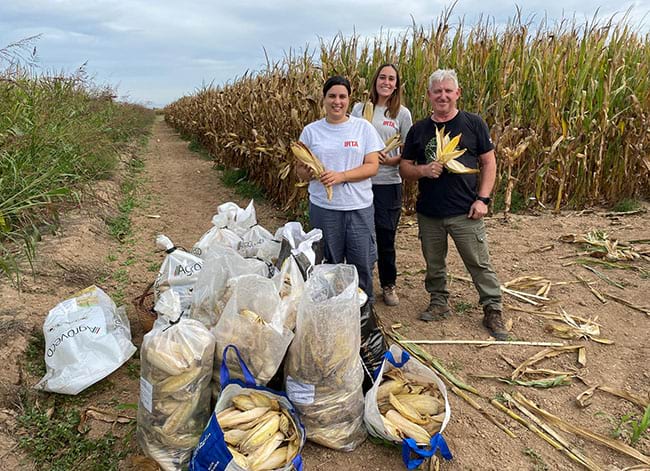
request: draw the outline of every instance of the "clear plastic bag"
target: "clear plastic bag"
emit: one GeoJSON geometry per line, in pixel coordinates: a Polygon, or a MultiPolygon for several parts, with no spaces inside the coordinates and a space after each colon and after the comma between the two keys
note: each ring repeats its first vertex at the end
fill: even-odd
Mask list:
{"type": "Polygon", "coordinates": [[[154,283],[154,304],[158,301],[162,293],[170,289],[177,293],[180,299],[182,313],[188,312],[192,301],[194,285],[203,266],[203,259],[176,247],[169,238],[163,235],[159,235],[156,240],[156,244],[159,249],[167,252],[167,255],[162,264],[157,277],[154,283]]]}
{"type": "Polygon", "coordinates": [[[191,311],[189,317],[200,321],[208,328],[214,327],[217,323],[230,296],[229,281],[236,277],[247,274],[257,274],[261,276],[267,276],[269,272],[269,266],[264,261],[253,259],[246,259],[231,248],[220,246],[213,249],[207,256],[204,263],[204,267],[198,277],[194,287],[191,311]]]}
{"type": "Polygon", "coordinates": [[[335,265],[316,265],[308,280],[298,309],[295,339],[289,349],[285,366],[287,396],[295,405],[306,428],[308,439],[328,447],[350,452],[366,439],[366,433],[363,423],[363,370],[360,355],[360,316],[358,296],[358,276],[354,265],[335,265]]]}
{"type": "Polygon", "coordinates": [[[137,440],[145,454],[156,460],[163,470],[178,470],[186,468],[193,449],[198,443],[200,436],[210,417],[210,381],[212,373],[215,343],[214,336],[198,321],[181,317],[179,311],[180,306],[175,293],[168,291],[160,298],[165,307],[156,306],[161,315],[150,332],[144,336],[141,351],[140,395],[137,419],[137,440]],[[172,320],[175,315],[179,320],[172,320]]]}
{"type": "MultiPolygon", "coordinates": [[[[285,327],[285,313],[282,309],[280,297],[272,280],[258,275],[243,275],[234,280],[232,294],[217,325],[213,330],[216,340],[215,364],[220,365],[222,361],[222,351],[228,345],[235,345],[241,354],[258,384],[265,385],[276,373],[294,336],[293,332],[285,327]]],[[[243,378],[237,363],[228,365],[234,378],[243,378]]],[[[215,370],[214,380],[217,384],[219,380],[219,371],[215,370]]]]}
{"type": "Polygon", "coordinates": [[[47,373],[34,388],[52,392],[75,395],[115,371],[135,353],[136,347],[132,344],[129,321],[123,308],[118,309],[109,296],[96,286],[91,286],[76,294],[71,298],[60,303],[48,313],[43,326],[45,342],[45,359],[47,373]]]}

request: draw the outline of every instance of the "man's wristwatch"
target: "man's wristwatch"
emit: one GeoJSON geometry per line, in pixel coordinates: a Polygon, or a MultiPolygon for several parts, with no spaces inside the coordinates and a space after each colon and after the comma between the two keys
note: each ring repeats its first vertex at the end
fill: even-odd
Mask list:
{"type": "Polygon", "coordinates": [[[491,201],[491,198],[489,197],[484,197],[478,196],[477,195],[476,200],[483,202],[485,205],[489,205],[491,201]]]}

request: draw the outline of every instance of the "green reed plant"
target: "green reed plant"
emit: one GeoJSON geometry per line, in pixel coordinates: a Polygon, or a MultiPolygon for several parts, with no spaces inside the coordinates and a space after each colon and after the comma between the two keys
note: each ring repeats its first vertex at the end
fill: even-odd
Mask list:
{"type": "Polygon", "coordinates": [[[96,87],[86,76],[82,69],[71,75],[39,75],[32,69],[24,69],[12,62],[10,67],[0,70],[0,274],[19,276],[21,262],[25,257],[30,261],[34,253],[34,245],[42,228],[57,219],[60,206],[79,194],[93,180],[109,177],[116,167],[120,146],[135,137],[146,133],[153,119],[153,112],[140,106],[116,103],[110,89],[96,87]]]}

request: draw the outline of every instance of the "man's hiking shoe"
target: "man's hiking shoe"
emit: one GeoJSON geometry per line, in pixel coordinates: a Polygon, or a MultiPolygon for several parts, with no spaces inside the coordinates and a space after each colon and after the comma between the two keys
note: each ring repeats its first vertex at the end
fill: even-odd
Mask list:
{"type": "Polygon", "coordinates": [[[399,298],[397,294],[395,285],[390,285],[383,288],[383,295],[384,303],[388,306],[397,306],[399,303],[399,298]]]}
{"type": "Polygon", "coordinates": [[[430,304],[425,311],[422,312],[418,317],[418,319],[427,322],[437,320],[442,320],[446,319],[451,315],[451,311],[449,305],[436,305],[430,304]]]}
{"type": "Polygon", "coordinates": [[[495,309],[488,305],[484,310],[483,324],[489,332],[491,336],[500,341],[504,341],[508,339],[508,334],[503,320],[502,311],[495,309]]]}

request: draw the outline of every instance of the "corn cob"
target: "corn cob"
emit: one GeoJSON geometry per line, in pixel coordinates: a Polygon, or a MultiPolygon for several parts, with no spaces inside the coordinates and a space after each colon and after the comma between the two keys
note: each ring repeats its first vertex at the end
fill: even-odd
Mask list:
{"type": "Polygon", "coordinates": [[[267,461],[255,469],[257,471],[267,471],[272,470],[283,467],[287,462],[286,460],[288,447],[284,446],[276,449],[267,460],[267,461]]]}
{"type": "MultiPolygon", "coordinates": [[[[316,179],[320,178],[325,169],[322,163],[311,151],[305,144],[297,140],[296,142],[292,142],[290,146],[293,154],[298,160],[309,167],[312,171],[316,179]]],[[[326,189],[328,200],[331,200],[333,195],[332,187],[326,186],[326,189]]]]}
{"type": "Polygon", "coordinates": [[[456,150],[462,134],[459,134],[453,138],[450,139],[449,134],[444,135],[444,126],[440,129],[436,128],[436,160],[443,164],[450,172],[461,174],[468,174],[479,173],[479,169],[468,168],[461,163],[454,159],[456,159],[465,153],[466,149],[460,150],[456,150]]]}
{"type": "Polygon", "coordinates": [[[237,465],[245,469],[248,469],[249,467],[248,459],[234,448],[230,446],[227,445],[228,450],[229,450],[233,457],[233,459],[237,465]]]}
{"type": "Polygon", "coordinates": [[[373,118],[374,114],[374,106],[372,102],[370,101],[366,101],[363,106],[362,115],[364,119],[371,123],[372,123],[373,118]]]}
{"type": "Polygon", "coordinates": [[[282,433],[278,431],[246,458],[248,459],[250,471],[255,471],[263,465],[277,448],[283,443],[285,437],[282,433]]]}
{"type": "Polygon", "coordinates": [[[268,407],[256,407],[256,408],[246,411],[224,416],[221,420],[217,417],[218,422],[222,429],[231,428],[240,424],[251,421],[265,414],[269,409],[268,407]]]}
{"type": "Polygon", "coordinates": [[[434,415],[438,413],[442,407],[444,410],[444,404],[434,397],[427,394],[399,394],[394,397],[401,403],[413,407],[420,415],[434,415]]]}
{"type": "Polygon", "coordinates": [[[181,404],[167,419],[162,427],[162,433],[168,436],[173,434],[183,425],[188,421],[196,405],[196,401],[188,401],[181,404]]]}
{"type": "Polygon", "coordinates": [[[422,417],[417,411],[416,409],[409,405],[404,404],[397,399],[396,396],[389,392],[389,402],[395,409],[398,412],[404,417],[410,421],[416,424],[422,425],[427,423],[427,420],[422,417]]]}
{"type": "Polygon", "coordinates": [[[202,369],[198,367],[196,367],[188,371],[179,375],[169,377],[161,382],[157,386],[158,390],[161,395],[167,395],[172,394],[186,387],[191,384],[200,376],[202,369]]]}
{"type": "Polygon", "coordinates": [[[385,419],[389,422],[399,431],[402,436],[414,439],[418,445],[428,445],[431,437],[429,433],[425,429],[403,417],[401,414],[394,410],[391,410],[386,413],[385,419]]]}
{"type": "Polygon", "coordinates": [[[233,447],[237,447],[246,436],[249,432],[246,430],[236,429],[232,429],[224,432],[224,440],[228,445],[232,445],[233,447]]]}
{"type": "MultiPolygon", "coordinates": [[[[249,432],[239,445],[239,450],[247,456],[262,445],[272,437],[279,431],[280,417],[281,414],[275,414],[265,421],[259,424],[249,432]]],[[[284,438],[284,434],[282,434],[283,440],[284,438]]]]}
{"type": "Polygon", "coordinates": [[[400,135],[401,134],[397,133],[389,137],[385,142],[385,146],[382,152],[388,154],[388,153],[402,145],[402,143],[400,139],[400,135]]]}
{"type": "Polygon", "coordinates": [[[233,397],[232,400],[233,406],[240,410],[244,411],[252,409],[256,407],[256,405],[250,397],[249,395],[244,394],[240,394],[233,397]]]}

